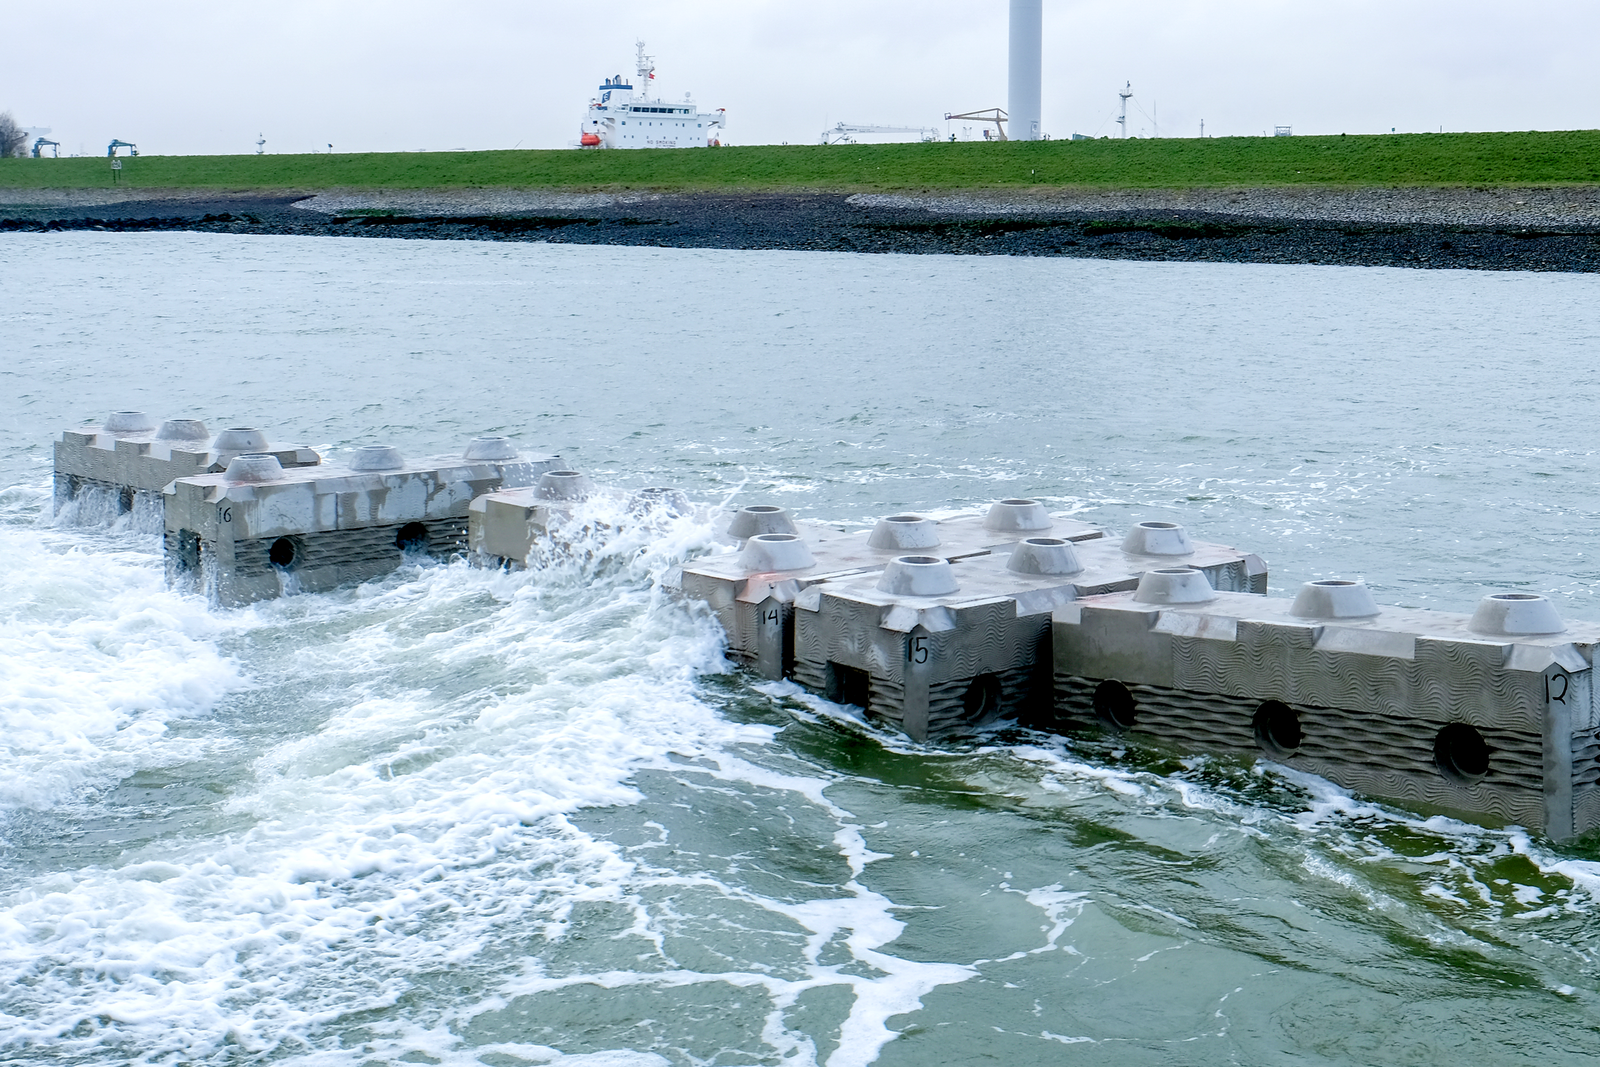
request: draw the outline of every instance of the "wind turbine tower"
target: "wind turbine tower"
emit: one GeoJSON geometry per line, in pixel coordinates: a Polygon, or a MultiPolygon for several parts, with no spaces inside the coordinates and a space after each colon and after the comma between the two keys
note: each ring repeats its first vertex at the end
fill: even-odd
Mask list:
{"type": "Polygon", "coordinates": [[[1011,138],[1017,140],[1037,140],[1041,137],[1042,10],[1042,0],[1010,0],[1009,25],[1009,66],[1008,109],[1011,138]]]}

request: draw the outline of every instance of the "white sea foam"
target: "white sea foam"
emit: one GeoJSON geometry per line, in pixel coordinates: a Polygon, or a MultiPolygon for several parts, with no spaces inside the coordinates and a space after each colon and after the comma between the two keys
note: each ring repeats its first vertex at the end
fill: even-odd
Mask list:
{"type": "MultiPolygon", "coordinates": [[[[273,656],[246,657],[261,691],[290,685],[278,672],[315,680],[328,700],[264,748],[217,816],[242,830],[227,837],[175,837],[120,864],[55,872],[13,887],[0,912],[0,968],[14,984],[0,1016],[0,1042],[48,1046],[70,1056],[210,1057],[229,1047],[340,1064],[362,1058],[337,1036],[355,1015],[394,1009],[418,975],[442,966],[468,968],[507,936],[507,915],[557,942],[570,935],[572,908],[581,901],[620,901],[681,876],[646,864],[572,822],[578,811],[636,804],[640,770],[678,768],[684,759],[731,787],[785,792],[834,823],[834,846],[850,873],[837,893],[795,901],[713,882],[717,890],[806,929],[798,979],[759,973],[647,969],[545,976],[478,976],[484,1007],[539,990],[580,986],[757,986],[771,999],[762,1041],[794,1063],[816,1063],[816,1042],[785,1019],[807,989],[848,989],[854,1003],[839,1021],[832,1067],[869,1064],[894,1034],[886,1020],[916,1008],[929,990],[976,974],[971,966],[914,962],[882,951],[904,928],[892,901],[858,881],[876,859],[853,816],[827,799],[828,780],[778,773],[737,756],[737,748],[770,744],[773,728],[729,722],[697,697],[696,677],[721,670],[721,637],[707,616],[660,598],[650,579],[708,536],[703,525],[632,534],[590,516],[568,530],[579,552],[521,575],[434,564],[409,566],[388,580],[320,597],[294,597],[216,616],[162,591],[156,560],[140,553],[86,558],[74,547],[52,552],[34,534],[4,531],[5,547],[37,558],[8,601],[27,638],[7,638],[10,726],[38,757],[13,788],[35,805],[78,795],[91,771],[107,782],[150,760],[204,757],[200,748],[163,746],[160,727],[174,715],[203,713],[242,679],[216,643],[227,634],[268,648],[288,635],[327,629],[329,638],[273,656]],[[416,656],[499,679],[443,699],[429,688],[393,680],[416,656]],[[844,944],[859,970],[819,959],[831,944],[844,944]],[[85,770],[63,771],[62,753],[76,753],[85,770]]],[[[624,1049],[573,1057],[545,1045],[492,1043],[471,1050],[444,1028],[392,1013],[367,1028],[367,1049],[469,1062],[493,1050],[538,1062],[644,1064],[661,1058],[624,1049]]],[[[640,911],[637,922],[647,940],[659,918],[640,911]]],[[[482,1010],[465,1005],[451,1016],[466,1025],[482,1010]]]]}
{"type": "Polygon", "coordinates": [[[143,767],[175,765],[204,756],[208,742],[172,737],[168,729],[174,721],[208,713],[221,697],[243,684],[236,664],[216,647],[216,637],[226,629],[197,602],[166,593],[157,560],[127,543],[103,542],[93,547],[56,535],[0,526],[0,553],[8,562],[4,592],[0,594],[0,758],[7,772],[0,779],[0,808],[47,808],[114,782],[143,767]]]}
{"type": "Polygon", "coordinates": [[[51,525],[62,526],[100,527],[119,534],[132,533],[155,537],[160,535],[164,528],[163,498],[161,494],[144,491],[131,494],[131,499],[118,490],[87,486],[65,503],[58,512],[51,512],[52,504],[44,509],[41,519],[51,525]]]}

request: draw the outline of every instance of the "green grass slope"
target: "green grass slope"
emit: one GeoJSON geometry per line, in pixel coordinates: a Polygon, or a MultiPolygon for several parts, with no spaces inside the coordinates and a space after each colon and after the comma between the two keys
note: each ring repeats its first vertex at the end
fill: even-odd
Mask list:
{"type": "MultiPolygon", "coordinates": [[[[1187,188],[1317,186],[1502,186],[1600,183],[1600,131],[1023,142],[980,142],[846,146],[769,146],[604,152],[568,150],[318,155],[144,156],[124,160],[121,183],[136,188],[243,190],[518,188],[530,189],[695,191],[808,189],[850,191],[1065,188],[1187,188]]],[[[0,160],[0,189],[76,189],[111,186],[110,162],[103,158],[0,160]]]]}

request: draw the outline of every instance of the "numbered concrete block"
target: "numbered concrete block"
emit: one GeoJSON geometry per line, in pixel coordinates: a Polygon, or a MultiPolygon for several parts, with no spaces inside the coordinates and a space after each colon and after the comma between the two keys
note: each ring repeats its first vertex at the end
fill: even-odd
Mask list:
{"type": "Polygon", "coordinates": [[[673,581],[683,597],[706,602],[727,635],[727,657],[770,679],[784,678],[793,659],[793,600],[803,588],[875,565],[870,559],[862,558],[864,535],[810,522],[796,522],[785,517],[785,521],[762,524],[774,532],[754,532],[739,540],[735,551],[701,558],[685,564],[673,581]]]}
{"type": "Polygon", "coordinates": [[[463,457],[408,463],[396,449],[378,445],[355,450],[347,464],[285,469],[272,454],[242,454],[233,458],[223,472],[176,479],[165,491],[165,549],[169,578],[179,587],[203,589],[217,604],[233,606],[293,592],[324,591],[348,582],[372,579],[397,567],[410,552],[442,557],[466,550],[468,508],[472,500],[507,483],[526,484],[560,461],[552,457],[518,455],[503,439],[476,439],[463,457]]]}
{"type": "Polygon", "coordinates": [[[1087,541],[1103,537],[1102,530],[1072,518],[1050,516],[1039,502],[1027,498],[1000,501],[982,513],[937,520],[910,513],[884,517],[869,530],[850,531],[818,523],[796,523],[783,508],[757,504],[727,516],[720,529],[735,550],[697,560],[683,566],[679,586],[684,596],[708,602],[728,636],[727,656],[770,679],[785,677],[794,658],[793,603],[800,590],[841,576],[879,572],[895,558],[913,551],[951,561],[983,556],[1041,531],[1062,540],[1087,541]],[[774,556],[787,536],[806,551],[774,556]]]}
{"type": "Polygon", "coordinates": [[[1293,600],[1237,594],[1186,595],[1174,574],[1163,584],[1152,571],[1135,591],[1083,598],[1053,612],[1054,725],[1063,730],[1108,730],[1192,751],[1257,753],[1373,797],[1490,822],[1520,824],[1562,840],[1600,827],[1600,721],[1592,669],[1600,624],[1563,624],[1546,599],[1525,594],[1491,594],[1472,615],[1378,606],[1362,584],[1338,581],[1310,582],[1293,600]]]}
{"type": "Polygon", "coordinates": [[[103,424],[64,431],[54,445],[54,513],[67,511],[74,520],[86,524],[101,524],[133,512],[153,531],[160,529],[163,488],[176,478],[223,471],[234,456],[244,452],[272,454],[284,468],[315,466],[322,460],[309,446],[269,444],[266,435],[254,428],[230,428],[212,437],[202,422],[191,419],[169,419],[159,424],[141,412],[114,412],[103,424]]]}
{"type": "MultiPolygon", "coordinates": [[[[1074,543],[1058,537],[1033,537],[986,555],[965,557],[954,563],[932,555],[904,555],[881,571],[842,576],[803,590],[795,597],[793,678],[800,684],[897,725],[917,741],[958,733],[999,717],[1034,717],[1050,704],[1050,614],[1078,597],[1134,588],[1144,570],[1169,564],[1172,559],[1129,550],[1110,538],[1074,543]]],[[[1258,558],[1223,546],[1187,543],[1183,555],[1205,569],[1183,568],[1211,595],[1207,575],[1248,588],[1266,569],[1258,558]]]]}

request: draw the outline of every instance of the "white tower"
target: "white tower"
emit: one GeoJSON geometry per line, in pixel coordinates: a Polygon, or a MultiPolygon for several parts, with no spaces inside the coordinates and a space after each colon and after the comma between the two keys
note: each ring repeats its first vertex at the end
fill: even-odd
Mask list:
{"type": "Polygon", "coordinates": [[[1042,8],[1042,0],[1010,0],[1009,29],[1009,70],[1008,103],[1010,138],[1016,140],[1037,140],[1041,138],[1042,8]]]}

